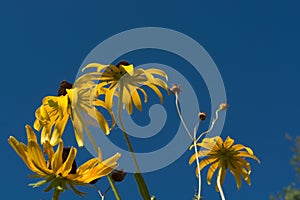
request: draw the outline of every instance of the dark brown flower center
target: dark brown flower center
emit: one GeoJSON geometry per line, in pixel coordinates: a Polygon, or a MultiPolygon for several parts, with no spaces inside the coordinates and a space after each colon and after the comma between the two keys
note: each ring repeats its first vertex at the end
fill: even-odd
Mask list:
{"type": "Polygon", "coordinates": [[[63,96],[67,94],[67,93],[66,89],[70,89],[74,86],[72,84],[64,80],[60,82],[60,85],[58,91],[58,96],[62,96],[63,94],[63,96]]]}

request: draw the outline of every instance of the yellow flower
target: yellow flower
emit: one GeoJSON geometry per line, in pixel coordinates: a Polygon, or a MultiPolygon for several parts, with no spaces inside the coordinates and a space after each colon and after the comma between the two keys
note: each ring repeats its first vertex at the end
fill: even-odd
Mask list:
{"type": "MultiPolygon", "coordinates": [[[[196,145],[205,148],[197,153],[199,158],[204,158],[200,163],[200,170],[202,170],[205,166],[210,165],[207,175],[207,181],[210,186],[211,180],[214,173],[218,168],[219,170],[221,185],[222,185],[224,180],[227,168],[228,168],[235,178],[237,185],[238,190],[241,186],[241,176],[249,185],[251,184],[250,179],[250,175],[251,171],[250,164],[244,158],[251,158],[256,160],[260,162],[258,158],[254,155],[252,150],[248,147],[246,147],[241,144],[237,144],[233,145],[235,141],[228,136],[225,141],[222,140],[221,137],[218,136],[213,138],[206,138],[201,142],[196,145]]],[[[196,158],[195,154],[189,159],[189,164],[192,164],[196,158]]],[[[196,175],[198,175],[197,170],[196,171],[196,175]]]]}
{"type": "Polygon", "coordinates": [[[50,144],[54,146],[58,143],[63,133],[65,127],[69,118],[70,117],[73,124],[75,135],[79,147],[84,146],[84,132],[86,133],[94,146],[96,146],[92,136],[87,125],[84,121],[84,118],[88,117],[89,119],[97,121],[99,125],[106,134],[109,134],[110,128],[107,121],[104,117],[98,110],[96,107],[101,107],[106,109],[112,118],[112,128],[116,122],[114,116],[110,109],[106,106],[105,102],[97,98],[100,94],[97,89],[97,85],[93,81],[79,82],[76,81],[74,85],[68,88],[63,88],[64,92],[60,87],[60,96],[48,96],[43,99],[42,104],[35,112],[36,119],[34,123],[34,128],[39,132],[42,128],[41,137],[41,141],[42,145],[46,141],[50,141],[50,144]],[[53,131],[51,135],[52,128],[53,131]]]}
{"type": "Polygon", "coordinates": [[[105,94],[105,101],[110,109],[113,105],[113,97],[114,95],[120,98],[123,105],[129,114],[132,114],[132,102],[138,110],[142,111],[142,105],[140,96],[138,92],[139,91],[143,94],[144,98],[144,102],[147,102],[148,98],[147,94],[141,86],[147,86],[153,90],[157,94],[162,104],[162,94],[157,86],[168,90],[166,82],[160,78],[154,77],[157,75],[166,79],[167,81],[167,75],[161,70],[153,68],[144,70],[140,68],[136,69],[135,70],[133,65],[123,61],[118,64],[117,66],[113,65],[103,65],[96,63],[92,63],[86,66],[83,71],[90,68],[96,68],[98,72],[89,72],[82,76],[83,78],[88,79],[99,80],[100,82],[98,85],[98,93],[102,93],[105,94]]]}
{"type": "Polygon", "coordinates": [[[49,183],[49,185],[44,191],[49,191],[52,189],[62,192],[68,188],[68,186],[77,194],[81,195],[82,193],[73,186],[88,184],[110,173],[115,168],[118,166],[117,161],[121,155],[118,153],[104,161],[99,158],[93,158],[86,162],[76,169],[75,156],[76,158],[77,149],[73,147],[69,148],[70,149],[65,148],[61,140],[55,152],[48,140],[43,143],[43,148],[46,155],[45,156],[37,141],[36,135],[30,126],[26,124],[26,128],[28,144],[26,145],[20,142],[11,135],[8,142],[22,159],[29,169],[35,173],[34,177],[44,179],[30,186],[37,187],[49,183]]]}

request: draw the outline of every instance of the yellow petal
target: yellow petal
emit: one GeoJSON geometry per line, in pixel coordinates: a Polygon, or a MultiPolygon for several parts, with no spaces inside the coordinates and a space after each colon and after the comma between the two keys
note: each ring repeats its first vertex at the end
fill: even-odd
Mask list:
{"type": "Polygon", "coordinates": [[[76,156],[77,152],[77,149],[73,147],[70,150],[70,151],[67,158],[63,164],[57,172],[57,174],[61,173],[63,177],[66,177],[71,170],[72,169],[72,165],[76,156]]]}
{"type": "Polygon", "coordinates": [[[42,127],[42,126],[39,120],[37,118],[34,122],[34,126],[33,126],[35,130],[40,131],[40,130],[42,127]]]}
{"type": "Polygon", "coordinates": [[[12,147],[15,151],[17,153],[27,166],[27,167],[33,171],[34,171],[37,169],[28,161],[27,156],[27,146],[24,147],[26,148],[22,148],[22,147],[17,139],[12,136],[10,136],[8,140],[8,142],[12,147]]]}
{"type": "Polygon", "coordinates": [[[41,144],[42,144],[46,141],[50,141],[50,137],[52,126],[53,125],[47,125],[49,126],[44,126],[41,133],[41,144]]]}
{"type": "Polygon", "coordinates": [[[119,65],[131,76],[133,76],[134,72],[133,68],[134,68],[132,64],[128,65],[119,65]]]}
{"type": "Polygon", "coordinates": [[[43,153],[41,149],[37,143],[37,142],[32,141],[28,141],[28,158],[40,169],[44,171],[48,171],[48,169],[46,165],[46,161],[44,157],[43,153]]]}
{"type": "Polygon", "coordinates": [[[27,125],[25,126],[27,134],[27,138],[28,142],[31,141],[33,141],[37,143],[37,139],[35,134],[32,129],[29,125],[27,125]]]}
{"type": "Polygon", "coordinates": [[[81,147],[84,145],[84,138],[83,125],[81,120],[80,120],[78,115],[77,112],[73,112],[74,115],[73,116],[72,122],[73,124],[75,137],[77,142],[78,146],[81,147]]]}
{"type": "Polygon", "coordinates": [[[147,86],[151,88],[158,96],[160,100],[161,105],[163,101],[163,99],[162,94],[158,88],[153,84],[147,84],[147,86]]]}
{"type": "Polygon", "coordinates": [[[86,70],[87,69],[92,68],[96,68],[97,70],[97,72],[99,72],[109,66],[107,65],[105,65],[97,63],[91,63],[87,65],[82,69],[82,72],[86,70]]]}
{"type": "Polygon", "coordinates": [[[201,170],[206,166],[218,160],[218,158],[212,157],[208,157],[204,159],[200,162],[199,167],[200,165],[200,170],[201,170]]]}
{"type": "Polygon", "coordinates": [[[140,97],[136,89],[132,89],[131,92],[131,97],[133,101],[134,104],[139,111],[142,111],[142,106],[141,102],[140,97]]]}
{"type": "MultiPolygon", "coordinates": [[[[197,153],[198,155],[198,157],[202,157],[207,156],[210,151],[208,150],[202,150],[197,153]]],[[[189,160],[189,163],[190,165],[195,161],[196,157],[196,153],[194,153],[189,160]]]]}
{"type": "Polygon", "coordinates": [[[153,68],[148,69],[145,70],[147,73],[154,74],[164,77],[167,81],[168,79],[167,74],[163,71],[159,69],[153,68]]]}
{"type": "Polygon", "coordinates": [[[57,145],[60,139],[61,138],[64,131],[66,125],[69,118],[70,117],[66,114],[62,117],[63,116],[59,117],[59,118],[56,123],[53,131],[52,136],[51,134],[50,144],[53,146],[57,145]]]}
{"type": "Polygon", "coordinates": [[[102,114],[95,108],[93,109],[96,115],[96,118],[99,125],[106,135],[108,135],[110,133],[110,129],[106,120],[102,114]]]}
{"type": "Polygon", "coordinates": [[[105,101],[107,105],[107,107],[111,109],[113,105],[113,98],[116,88],[117,87],[113,87],[109,89],[108,89],[106,94],[105,95],[105,101]]]}
{"type": "Polygon", "coordinates": [[[100,162],[98,158],[95,158],[91,159],[87,161],[83,164],[77,169],[77,173],[80,175],[84,173],[88,170],[89,170],[95,166],[96,164],[100,162]]]}
{"type": "Polygon", "coordinates": [[[241,184],[242,184],[240,175],[241,175],[238,168],[234,168],[229,161],[228,166],[229,168],[231,173],[232,173],[235,178],[238,190],[239,188],[240,190],[241,184]]]}
{"type": "Polygon", "coordinates": [[[62,141],[61,141],[58,146],[56,152],[55,152],[53,157],[51,161],[51,165],[54,172],[55,172],[61,167],[62,163],[62,158],[63,148],[64,146],[62,141]]]}
{"type": "Polygon", "coordinates": [[[218,164],[220,163],[216,162],[212,164],[209,168],[207,174],[207,182],[210,186],[211,183],[211,180],[213,175],[218,167],[218,164]]]}
{"type": "Polygon", "coordinates": [[[234,142],[235,141],[228,136],[225,141],[224,143],[224,147],[226,148],[230,148],[233,144],[234,142]]]}
{"type": "Polygon", "coordinates": [[[48,142],[50,141],[46,141],[43,143],[44,151],[45,152],[47,156],[49,161],[51,161],[53,157],[54,153],[54,151],[52,145],[48,142]]]}
{"type": "Polygon", "coordinates": [[[148,96],[146,92],[144,91],[145,90],[140,87],[137,87],[137,90],[141,91],[143,93],[144,97],[144,102],[145,104],[148,100],[148,96]]]}
{"type": "Polygon", "coordinates": [[[257,160],[259,164],[260,162],[260,161],[256,156],[252,155],[247,152],[239,152],[238,156],[241,157],[248,157],[256,160],[256,162],[257,160]]]}

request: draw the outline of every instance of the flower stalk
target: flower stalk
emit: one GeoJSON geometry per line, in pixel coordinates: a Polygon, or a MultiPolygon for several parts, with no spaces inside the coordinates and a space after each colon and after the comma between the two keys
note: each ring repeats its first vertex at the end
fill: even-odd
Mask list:
{"type": "MultiPolygon", "coordinates": [[[[114,182],[110,174],[108,175],[107,176],[107,177],[113,192],[116,198],[116,200],[121,200],[121,198],[116,187],[114,182]]],[[[104,195],[103,198],[104,200],[104,195]]]]}
{"type": "Polygon", "coordinates": [[[59,200],[60,194],[61,194],[61,190],[57,189],[55,189],[53,195],[52,200],[59,200]]]}
{"type": "Polygon", "coordinates": [[[225,196],[223,190],[222,191],[221,180],[222,172],[222,168],[220,168],[218,173],[217,180],[217,186],[222,200],[225,200],[225,196]]]}
{"type": "Polygon", "coordinates": [[[118,118],[122,132],[126,141],[126,143],[128,147],[132,157],[134,164],[136,168],[136,172],[134,175],[136,183],[137,183],[140,194],[144,200],[146,200],[150,199],[150,196],[148,188],[142,176],[141,171],[139,166],[131,143],[127,133],[126,133],[124,125],[122,119],[121,114],[122,108],[123,90],[123,83],[121,79],[120,81],[120,94],[118,104],[118,118]]]}
{"type": "Polygon", "coordinates": [[[179,92],[175,92],[175,102],[177,111],[181,121],[188,135],[193,142],[193,146],[195,151],[196,157],[197,168],[198,180],[198,187],[197,194],[196,196],[197,200],[199,200],[201,195],[201,177],[199,161],[198,153],[197,149],[197,145],[196,134],[198,127],[200,123],[200,121],[198,121],[198,122],[194,128],[194,133],[192,137],[192,135],[187,127],[185,122],[181,114],[181,112],[179,108],[178,101],[178,96],[179,92]]]}

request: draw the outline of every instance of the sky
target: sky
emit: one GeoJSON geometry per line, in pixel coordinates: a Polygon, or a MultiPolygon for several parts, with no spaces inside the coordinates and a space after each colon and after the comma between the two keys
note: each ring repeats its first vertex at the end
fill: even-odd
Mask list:
{"type": "MultiPolygon", "coordinates": [[[[260,160],[261,164],[251,160],[252,171],[251,175],[252,185],[250,186],[243,182],[241,189],[237,190],[233,176],[228,172],[223,188],[228,199],[268,199],[269,195],[280,190],[294,181],[295,172],[289,162],[292,156],[290,149],[293,144],[285,139],[286,132],[295,137],[300,132],[298,118],[300,97],[299,60],[300,31],[299,22],[300,17],[298,1],[232,1],[156,1],[84,1],[68,0],[62,1],[13,0],[1,1],[0,12],[1,29],[0,46],[2,64],[0,81],[2,88],[0,129],[1,133],[0,148],[0,167],[2,179],[1,195],[3,199],[51,199],[51,193],[43,193],[42,188],[34,189],[28,186],[34,179],[26,178],[30,171],[9,145],[6,140],[12,135],[26,143],[25,124],[33,124],[35,111],[44,96],[56,94],[60,80],[74,81],[78,70],[86,56],[100,43],[111,36],[130,29],[142,27],[161,27],[174,30],[189,36],[203,46],[215,63],[222,77],[226,89],[227,101],[230,106],[226,114],[226,121],[220,137],[232,136],[237,142],[251,147],[260,160]]],[[[188,160],[192,153],[187,150],[179,159],[163,169],[144,174],[151,193],[159,199],[191,199],[198,183],[194,173],[195,165],[189,166],[188,160]]],[[[188,64],[183,60],[166,52],[149,50],[144,52],[132,52],[121,57],[137,64],[150,63],[161,63],[176,67],[188,64]]],[[[117,185],[123,200],[140,199],[132,175],[128,174],[125,180],[117,185]]],[[[202,78],[198,76],[199,84],[195,86],[202,110],[210,115],[210,98],[202,78]]],[[[161,148],[171,140],[174,126],[170,126],[153,138],[148,138],[152,147],[161,148]]],[[[89,194],[83,198],[77,197],[70,191],[63,193],[60,199],[100,199],[95,188],[81,188],[89,194]]],[[[180,122],[174,111],[174,98],[164,93],[166,100],[164,104],[170,114],[169,120],[177,127],[180,122]]],[[[202,194],[207,200],[220,198],[213,185],[209,186],[204,180],[202,194]]],[[[82,163],[93,156],[83,147],[79,150],[78,163],[82,163]]],[[[119,132],[116,128],[109,137],[122,144],[123,138],[118,137],[119,132]]],[[[187,66],[183,72],[187,79],[195,82],[195,78],[187,66]]],[[[139,114],[135,117],[142,124],[150,121],[146,114],[139,114]]],[[[97,185],[104,190],[108,187],[107,179],[103,177],[97,185]]],[[[146,151],[141,148],[143,143],[133,139],[134,146],[140,151],[146,151]]],[[[73,134],[68,134],[65,139],[76,146],[73,134]]],[[[112,192],[108,192],[106,199],[114,199],[112,192]]],[[[150,103],[158,103],[158,98],[154,96],[150,103]]],[[[207,121],[203,125],[203,131],[208,125],[207,121]]],[[[68,126],[67,131],[72,133],[72,128],[68,126]]],[[[150,105],[145,105],[146,112],[150,105]]]]}

